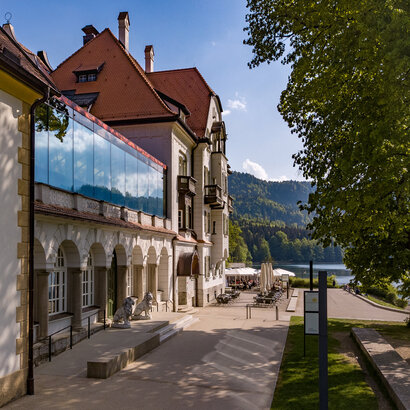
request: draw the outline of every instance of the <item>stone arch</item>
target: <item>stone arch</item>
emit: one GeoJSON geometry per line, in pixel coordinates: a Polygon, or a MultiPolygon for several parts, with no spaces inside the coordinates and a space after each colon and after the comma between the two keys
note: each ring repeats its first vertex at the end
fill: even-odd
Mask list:
{"type": "Polygon", "coordinates": [[[132,251],[132,264],[135,265],[144,265],[144,257],[143,252],[140,246],[139,245],[135,245],[132,251]]]}
{"type": "Polygon", "coordinates": [[[59,245],[57,249],[57,251],[60,246],[63,251],[67,268],[79,268],[80,266],[81,260],[79,251],[76,244],[73,241],[65,239],[59,245]]]}
{"type": "Polygon", "coordinates": [[[157,254],[156,250],[154,246],[150,246],[147,252],[147,263],[150,264],[154,264],[156,265],[158,261],[157,260],[157,254]]]}
{"type": "Polygon", "coordinates": [[[89,253],[90,251],[93,257],[94,265],[94,266],[103,267],[109,267],[110,262],[105,250],[102,244],[97,242],[94,242],[89,248],[89,253]]]}
{"type": "Polygon", "coordinates": [[[128,262],[128,259],[126,249],[122,244],[118,244],[114,247],[113,252],[114,250],[116,254],[117,262],[118,266],[127,266],[128,262]]]}
{"type": "Polygon", "coordinates": [[[45,251],[42,245],[38,239],[34,239],[34,268],[35,270],[40,269],[45,270],[47,266],[46,261],[46,256],[45,251]]]}

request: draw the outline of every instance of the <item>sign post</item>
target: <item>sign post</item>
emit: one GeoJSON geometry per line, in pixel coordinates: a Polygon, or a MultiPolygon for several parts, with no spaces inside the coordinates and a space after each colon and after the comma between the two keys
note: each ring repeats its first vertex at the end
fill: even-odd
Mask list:
{"type": "Polygon", "coordinates": [[[287,294],[287,299],[289,299],[289,274],[282,274],[281,278],[282,282],[286,282],[287,294]]]}
{"type": "Polygon", "coordinates": [[[319,348],[319,410],[328,410],[328,347],[327,324],[327,271],[319,271],[319,348]]]}
{"type": "Polygon", "coordinates": [[[319,296],[317,291],[305,291],[304,294],[304,358],[306,355],[306,335],[319,335],[319,296]]]}

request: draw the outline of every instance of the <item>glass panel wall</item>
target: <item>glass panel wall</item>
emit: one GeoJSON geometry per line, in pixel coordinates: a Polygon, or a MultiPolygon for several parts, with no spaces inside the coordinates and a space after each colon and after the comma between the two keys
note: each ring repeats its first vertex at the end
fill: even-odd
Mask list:
{"type": "Polygon", "coordinates": [[[108,131],[74,110],[57,101],[54,107],[43,104],[36,109],[35,147],[36,151],[35,170],[35,181],[51,185],[72,192],[76,192],[95,199],[107,201],[117,205],[163,217],[165,208],[164,199],[164,168],[140,153],[108,131]]]}

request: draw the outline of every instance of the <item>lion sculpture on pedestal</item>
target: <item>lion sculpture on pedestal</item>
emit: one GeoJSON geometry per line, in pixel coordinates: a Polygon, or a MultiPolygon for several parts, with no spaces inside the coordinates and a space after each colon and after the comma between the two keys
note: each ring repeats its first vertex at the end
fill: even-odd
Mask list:
{"type": "Polygon", "coordinates": [[[141,319],[151,319],[150,311],[152,306],[152,304],[153,296],[151,292],[147,292],[144,297],[142,301],[135,307],[132,317],[132,319],[140,320],[141,319]],[[142,312],[145,312],[145,316],[142,316],[142,312]]]}
{"type": "Polygon", "coordinates": [[[125,328],[131,328],[130,319],[133,312],[133,305],[135,304],[134,300],[130,297],[128,297],[124,299],[123,306],[116,310],[115,314],[114,314],[112,327],[125,328]]]}

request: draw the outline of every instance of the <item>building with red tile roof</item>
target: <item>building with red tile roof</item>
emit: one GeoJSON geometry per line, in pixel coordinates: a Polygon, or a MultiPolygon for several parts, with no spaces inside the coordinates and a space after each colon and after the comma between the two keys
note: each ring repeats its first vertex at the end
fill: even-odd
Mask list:
{"type": "Polygon", "coordinates": [[[53,79],[65,96],[80,104],[87,110],[167,165],[167,216],[171,221],[172,230],[178,232],[174,258],[190,255],[198,255],[201,283],[191,281],[181,276],[174,284],[173,294],[168,295],[168,299],[178,299],[179,304],[204,305],[215,299],[215,294],[220,293],[224,286],[223,272],[228,253],[228,216],[232,208],[232,199],[228,196],[227,177],[229,170],[226,155],[226,132],[222,117],[222,106],[219,98],[195,67],[154,72],[154,50],[152,44],[145,47],[145,71],[130,52],[128,43],[130,24],[128,13],[122,12],[118,16],[119,28],[118,39],[108,28],[100,32],[91,25],[84,27],[83,46],[62,62],[52,73],[53,79]]]}

